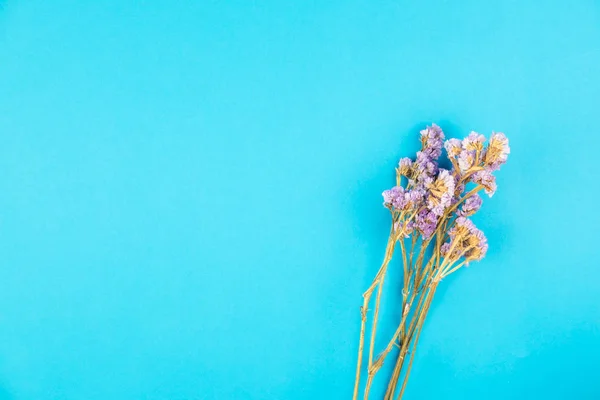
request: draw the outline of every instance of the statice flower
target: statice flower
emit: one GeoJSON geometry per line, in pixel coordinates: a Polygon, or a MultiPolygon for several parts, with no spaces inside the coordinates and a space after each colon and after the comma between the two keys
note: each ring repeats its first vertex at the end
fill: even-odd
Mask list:
{"type": "Polygon", "coordinates": [[[418,209],[423,203],[426,195],[426,191],[420,187],[409,190],[405,190],[402,186],[396,186],[388,190],[385,190],[382,194],[384,200],[383,205],[393,211],[409,211],[418,209]]]}
{"type": "Polygon", "coordinates": [[[490,138],[489,141],[484,158],[484,163],[486,167],[492,170],[498,170],[502,164],[506,163],[509,153],[510,155],[510,149],[508,140],[503,133],[493,133],[490,138]]]}
{"type": "Polygon", "coordinates": [[[441,150],[443,146],[444,134],[440,127],[435,124],[433,124],[420,132],[421,136],[422,150],[425,153],[430,157],[437,160],[441,154],[441,150]]]}
{"type": "Polygon", "coordinates": [[[434,215],[439,216],[443,215],[444,211],[451,205],[455,190],[455,180],[448,170],[440,169],[436,180],[428,186],[429,194],[427,198],[427,207],[434,215]]]}
{"type": "Polygon", "coordinates": [[[417,152],[417,158],[413,165],[415,172],[415,177],[417,181],[425,179],[425,178],[434,176],[438,170],[438,166],[436,161],[430,157],[428,153],[421,151],[417,152]]]}
{"type": "Polygon", "coordinates": [[[405,205],[407,209],[414,209],[418,208],[423,201],[425,197],[426,193],[423,188],[417,187],[404,193],[405,205]]]}
{"type": "Polygon", "coordinates": [[[411,175],[412,165],[413,167],[413,162],[409,157],[405,157],[400,160],[398,167],[398,173],[403,176],[409,177],[411,175]]]}
{"type": "Polygon", "coordinates": [[[476,152],[471,150],[462,150],[459,155],[458,158],[458,165],[461,172],[465,172],[467,171],[474,166],[476,152]]]}
{"type": "Polygon", "coordinates": [[[464,150],[471,151],[479,151],[483,150],[483,148],[485,141],[485,136],[475,132],[471,132],[462,142],[462,146],[464,150]]]}
{"type": "Polygon", "coordinates": [[[472,181],[480,185],[484,188],[485,193],[491,198],[495,192],[497,188],[496,179],[494,175],[492,174],[490,170],[482,170],[475,173],[472,177],[472,181]]]}
{"type": "Polygon", "coordinates": [[[476,228],[472,221],[469,219],[464,217],[460,217],[455,220],[454,226],[453,224],[452,228],[448,231],[449,236],[453,239],[457,237],[461,237],[476,228]]]}
{"type": "Polygon", "coordinates": [[[468,136],[461,141],[455,139],[451,139],[446,142],[445,147],[448,153],[449,158],[456,167],[454,160],[457,160],[458,164],[458,168],[462,174],[474,167],[478,159],[479,153],[483,153],[485,137],[475,132],[471,132],[468,136]]]}
{"type": "Polygon", "coordinates": [[[417,215],[416,218],[415,227],[421,234],[424,239],[428,239],[432,236],[436,229],[438,220],[438,216],[432,212],[426,209],[422,209],[417,215]]]}
{"type": "Polygon", "coordinates": [[[440,253],[444,258],[448,258],[448,252],[449,252],[451,247],[451,243],[449,242],[445,242],[440,248],[440,253]]]}
{"type": "Polygon", "coordinates": [[[464,256],[466,262],[483,259],[488,249],[487,239],[481,230],[475,227],[471,220],[464,217],[460,217],[455,220],[454,226],[448,232],[450,239],[441,248],[441,255],[453,262],[464,256]]]}
{"type": "Polygon", "coordinates": [[[447,140],[444,145],[445,148],[449,157],[453,158],[458,156],[462,150],[462,142],[457,139],[454,138],[447,140]]]}
{"type": "Polygon", "coordinates": [[[384,206],[392,210],[400,210],[404,207],[405,203],[405,198],[404,196],[405,192],[403,187],[399,186],[396,186],[391,189],[387,190],[382,193],[384,200],[384,206]]]}
{"type": "Polygon", "coordinates": [[[477,194],[475,194],[465,200],[460,209],[456,212],[458,216],[466,217],[472,215],[478,211],[482,204],[482,198],[477,194]]]}
{"type": "Polygon", "coordinates": [[[469,238],[469,246],[472,249],[465,253],[465,257],[467,262],[472,261],[478,261],[484,258],[487,253],[489,246],[487,242],[487,238],[481,230],[476,229],[469,238]]]}
{"type": "MultiPolygon", "coordinates": [[[[383,262],[368,290],[363,293],[357,372],[354,387],[354,398],[358,398],[364,348],[369,348],[368,372],[365,393],[366,399],[374,376],[381,367],[396,342],[400,342],[398,373],[393,375],[388,387],[393,397],[399,377],[409,375],[402,362],[408,359],[408,351],[413,352],[423,324],[423,318],[406,318],[406,316],[418,314],[424,301],[430,301],[442,279],[473,261],[482,259],[489,248],[485,235],[468,218],[480,209],[483,200],[477,192],[484,191],[491,197],[496,191],[496,181],[493,172],[506,162],[510,149],[507,138],[501,133],[493,133],[487,143],[482,135],[472,131],[464,140],[450,139],[444,142],[444,134],[436,124],[421,131],[421,148],[414,161],[408,158],[401,159],[396,169],[396,186],[383,192],[384,206],[391,211],[392,227],[383,262]],[[401,247],[403,265],[402,318],[396,334],[382,352],[374,359],[375,327],[379,312],[381,290],[391,259],[401,247]],[[439,167],[438,161],[444,146],[453,168],[449,171],[439,167]],[[377,293],[373,313],[368,313],[373,293],[377,293]],[[369,315],[373,315],[373,330],[365,329],[369,315]],[[362,346],[369,341],[365,336],[370,330],[370,346],[362,346]],[[418,332],[404,338],[401,332],[418,332]],[[405,238],[409,239],[411,246],[407,252],[405,238]],[[475,187],[466,193],[466,187],[475,187]]],[[[404,392],[404,380],[399,396],[404,392]]]]}

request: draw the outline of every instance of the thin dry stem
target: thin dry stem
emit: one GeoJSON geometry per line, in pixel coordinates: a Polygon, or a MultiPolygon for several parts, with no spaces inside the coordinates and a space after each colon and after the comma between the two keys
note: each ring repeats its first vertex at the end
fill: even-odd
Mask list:
{"type": "Polygon", "coordinates": [[[366,298],[363,301],[363,305],[361,308],[361,327],[359,343],[358,357],[356,374],[354,390],[353,395],[353,400],[356,400],[358,396],[358,392],[360,379],[360,373],[362,361],[362,357],[364,342],[365,331],[366,325],[366,309],[368,302],[366,298]]]}
{"type": "Polygon", "coordinates": [[[382,292],[388,265],[392,257],[396,239],[395,235],[390,237],[386,251],[386,254],[380,275],[377,282],[377,292],[371,333],[369,353],[368,364],[368,378],[367,389],[364,396],[368,397],[368,390],[370,387],[370,382],[372,379],[374,374],[373,369],[373,361],[374,349],[380,305],[382,292]]]}
{"type": "Polygon", "coordinates": [[[447,267],[447,269],[442,273],[442,277],[445,277],[451,274],[462,267],[466,262],[464,261],[451,268],[450,267],[452,266],[447,267]]]}
{"type": "Polygon", "coordinates": [[[422,330],[424,321],[430,308],[435,292],[437,288],[437,281],[432,284],[432,286],[430,289],[430,295],[423,310],[422,311],[416,326],[417,330],[413,343],[410,357],[406,372],[403,381],[397,400],[401,399],[403,395],[410,373],[420,334],[422,330]]]}
{"type": "MultiPolygon", "coordinates": [[[[409,325],[409,329],[407,329],[407,333],[402,340],[401,347],[396,364],[393,371],[392,378],[389,383],[385,394],[384,399],[392,399],[395,392],[396,387],[408,346],[411,340],[411,337],[414,331],[414,327],[416,322],[417,314],[416,312],[413,316],[409,325]]],[[[417,305],[416,310],[420,310],[424,303],[422,303],[426,300],[426,296],[424,294],[419,297],[419,301],[417,305]]],[[[415,296],[417,293],[415,290],[415,296]]]]}
{"type": "MultiPolygon", "coordinates": [[[[382,284],[386,273],[387,267],[392,257],[396,238],[394,231],[393,224],[392,226],[385,256],[382,264],[375,278],[363,295],[363,304],[361,308],[361,327],[359,341],[359,345],[357,365],[354,389],[353,396],[353,400],[357,400],[360,381],[360,376],[364,346],[368,307],[374,289],[379,285],[374,314],[368,363],[369,367],[368,379],[372,379],[371,374],[372,359],[374,348],[374,341],[376,330],[381,293],[382,284]]],[[[367,382],[367,388],[370,387],[369,382],[367,382]]]]}

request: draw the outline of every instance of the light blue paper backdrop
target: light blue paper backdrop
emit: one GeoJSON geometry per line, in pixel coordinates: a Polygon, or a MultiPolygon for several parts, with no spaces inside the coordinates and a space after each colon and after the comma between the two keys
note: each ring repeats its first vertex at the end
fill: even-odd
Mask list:
{"type": "MultiPolygon", "coordinates": [[[[349,399],[354,377],[361,296],[382,260],[389,222],[379,194],[392,184],[396,160],[416,151],[418,130],[435,121],[451,136],[506,131],[513,150],[506,168],[498,174],[499,192],[486,202],[476,222],[489,235],[489,257],[444,282],[422,335],[406,399],[599,399],[600,317],[598,122],[600,111],[600,4],[596,1],[135,1],[3,1],[0,8],[0,400],[94,399],[349,399]]],[[[398,280],[389,279],[385,316],[396,316],[398,280]]]]}

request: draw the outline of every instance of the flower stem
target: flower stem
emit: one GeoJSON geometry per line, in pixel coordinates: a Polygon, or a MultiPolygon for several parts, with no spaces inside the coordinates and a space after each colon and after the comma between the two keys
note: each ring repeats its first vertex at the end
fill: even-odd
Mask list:
{"type": "MultiPolygon", "coordinates": [[[[371,375],[372,357],[374,349],[374,343],[378,316],[382,284],[386,273],[387,267],[392,257],[396,239],[392,226],[386,249],[386,253],[382,264],[375,278],[363,295],[363,304],[361,308],[361,327],[359,341],[359,345],[357,365],[354,389],[353,396],[353,400],[357,400],[360,381],[360,374],[364,349],[365,334],[368,308],[373,291],[379,285],[374,315],[369,353],[369,378],[371,375]]],[[[367,390],[370,388],[367,382],[367,390]]],[[[364,393],[367,397],[368,392],[364,393]]]]}
{"type": "MultiPolygon", "coordinates": [[[[408,328],[402,340],[400,351],[390,380],[384,398],[385,400],[392,399],[395,392],[405,358],[412,336],[417,316],[416,312],[412,318],[408,328]]],[[[416,309],[417,311],[421,309],[426,299],[426,295],[422,294],[419,299],[416,309]]],[[[401,321],[401,325],[406,325],[406,320],[405,318],[401,321]]],[[[415,297],[417,293],[415,288],[415,297]]]]}
{"type": "Polygon", "coordinates": [[[400,400],[402,398],[410,373],[420,334],[422,330],[424,321],[430,308],[439,281],[434,281],[429,291],[427,301],[424,307],[421,311],[421,315],[417,321],[416,328],[416,335],[415,335],[412,347],[411,354],[407,368],[399,394],[396,400],[400,400]]]}
{"type": "Polygon", "coordinates": [[[381,268],[381,272],[377,278],[376,276],[377,293],[375,303],[372,326],[370,336],[370,341],[368,361],[368,370],[367,381],[365,389],[364,399],[368,399],[369,394],[373,378],[379,367],[373,364],[374,347],[375,343],[380,304],[383,287],[388,265],[392,258],[395,245],[397,238],[393,231],[390,236],[386,250],[386,254],[381,268]]]}

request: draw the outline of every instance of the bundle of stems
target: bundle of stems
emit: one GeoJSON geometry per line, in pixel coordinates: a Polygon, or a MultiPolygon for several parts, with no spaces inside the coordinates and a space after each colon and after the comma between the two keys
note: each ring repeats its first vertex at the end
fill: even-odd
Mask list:
{"type": "Polygon", "coordinates": [[[506,160],[509,150],[507,138],[501,133],[494,133],[485,147],[485,137],[474,132],[462,141],[451,139],[444,143],[453,169],[447,170],[436,167],[444,136],[440,128],[434,125],[421,132],[422,150],[418,152],[416,162],[406,158],[401,160],[396,172],[397,185],[384,193],[384,205],[391,210],[391,227],[383,262],[371,284],[363,295],[363,303],[360,310],[361,322],[357,365],[353,396],[353,400],[358,399],[366,345],[368,350],[366,361],[366,379],[363,398],[368,399],[375,376],[381,369],[385,361],[395,354],[395,363],[384,396],[385,400],[401,399],[404,394],[413,363],[415,352],[424,323],[441,280],[473,261],[482,259],[487,250],[487,239],[466,217],[473,215],[481,206],[481,198],[477,193],[483,190],[490,196],[496,191],[495,180],[491,172],[497,170],[506,160]],[[400,318],[397,328],[381,351],[375,352],[376,337],[384,284],[391,259],[398,249],[402,260],[403,283],[400,318]],[[373,307],[369,335],[366,334],[370,307],[373,307]]]}

